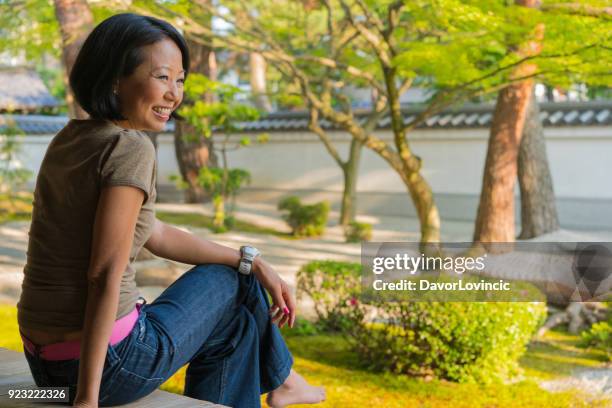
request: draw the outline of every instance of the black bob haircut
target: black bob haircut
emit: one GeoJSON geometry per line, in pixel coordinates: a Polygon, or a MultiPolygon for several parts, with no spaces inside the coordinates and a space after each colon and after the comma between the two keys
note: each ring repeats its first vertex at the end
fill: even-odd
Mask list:
{"type": "MultiPolygon", "coordinates": [[[[130,13],[122,13],[110,17],[96,26],[85,41],[77,57],[71,72],[69,81],[76,100],[87,113],[94,119],[123,120],[118,99],[113,92],[113,84],[121,78],[130,76],[134,71],[144,60],[142,47],[167,39],[172,40],[180,49],[182,56],[182,62],[186,79],[190,63],[189,51],[183,36],[169,23],[156,18],[130,13]]],[[[175,119],[183,119],[174,111],[171,116],[175,119]]]]}

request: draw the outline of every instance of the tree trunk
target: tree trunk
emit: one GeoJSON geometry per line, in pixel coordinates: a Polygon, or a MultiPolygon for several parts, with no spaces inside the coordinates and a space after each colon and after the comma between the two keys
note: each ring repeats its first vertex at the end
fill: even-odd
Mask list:
{"type": "Polygon", "coordinates": [[[421,249],[428,248],[435,251],[436,247],[429,245],[439,243],[440,239],[440,216],[434,198],[433,193],[428,183],[419,171],[407,173],[403,171],[400,175],[406,186],[416,210],[420,222],[421,242],[421,249]]]}
{"type": "Polygon", "coordinates": [[[253,94],[255,106],[260,110],[266,112],[272,112],[272,106],[267,95],[266,82],[266,62],[263,56],[258,53],[251,52],[249,55],[250,75],[250,80],[251,90],[253,94]]]}
{"type": "Polygon", "coordinates": [[[440,217],[431,188],[421,173],[421,159],[412,152],[408,144],[399,98],[399,93],[396,82],[396,68],[383,66],[383,73],[389,101],[392,130],[395,144],[401,163],[394,167],[399,173],[410,195],[419,219],[421,231],[421,250],[430,252],[438,250],[437,244],[440,240],[440,217]]]}
{"type": "Polygon", "coordinates": [[[356,185],[357,183],[362,144],[357,139],[353,138],[350,145],[349,158],[342,168],[344,179],[344,187],[341,205],[340,224],[343,227],[347,227],[349,223],[355,220],[356,185]]]}
{"type": "MultiPolygon", "coordinates": [[[[217,167],[217,160],[213,150],[213,140],[198,133],[196,129],[185,121],[175,121],[174,143],[177,162],[183,180],[189,185],[185,191],[185,203],[202,203],[208,196],[202,187],[198,185],[197,179],[200,169],[207,166],[217,167]]],[[[209,48],[190,40],[187,38],[191,59],[190,72],[201,73],[214,81],[216,78],[216,64],[214,52],[209,48]]],[[[207,94],[206,98],[212,100],[214,96],[207,94]]],[[[185,100],[186,104],[191,102],[185,100]]]]}
{"type": "MultiPolygon", "coordinates": [[[[533,80],[529,79],[513,83],[499,92],[492,121],[483,178],[482,188],[475,226],[474,241],[483,243],[498,242],[514,242],[515,238],[514,197],[514,190],[517,173],[517,165],[518,153],[528,107],[532,94],[533,80]]],[[[540,24],[536,28],[534,41],[529,41],[516,51],[519,56],[535,55],[539,52],[544,27],[540,24]]],[[[535,72],[536,66],[530,63],[519,65],[510,78],[522,78],[535,72]]],[[[518,0],[517,3],[527,7],[535,7],[536,0],[518,0]]]]}
{"type": "Polygon", "coordinates": [[[518,239],[530,239],[559,229],[559,225],[552,179],[547,157],[542,125],[539,116],[539,106],[532,92],[531,102],[529,105],[519,152],[518,163],[518,174],[521,196],[521,232],[518,239]]]}
{"type": "Polygon", "coordinates": [[[59,24],[62,37],[62,58],[65,69],[63,77],[66,88],[66,100],[71,118],[84,119],[89,116],[80,106],[76,101],[70,88],[68,78],[81,47],[89,33],[93,28],[93,16],[86,0],[54,0],[56,17],[59,24]]]}
{"type": "Polygon", "coordinates": [[[491,242],[513,242],[515,238],[514,199],[514,191],[517,168],[518,151],[522,132],[525,121],[527,106],[531,97],[531,82],[526,81],[515,85],[510,85],[499,92],[491,128],[485,165],[483,181],[475,228],[474,241],[486,243],[491,242]]]}

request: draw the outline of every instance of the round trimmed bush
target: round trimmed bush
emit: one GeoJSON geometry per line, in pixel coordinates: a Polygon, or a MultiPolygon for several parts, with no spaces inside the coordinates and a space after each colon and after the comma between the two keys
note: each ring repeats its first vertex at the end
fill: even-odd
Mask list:
{"type": "Polygon", "coordinates": [[[330,330],[341,331],[349,340],[354,350],[359,353],[364,364],[370,369],[419,376],[434,377],[453,381],[487,383],[507,380],[520,372],[518,361],[535,331],[543,322],[546,316],[546,307],[544,302],[415,302],[396,300],[391,298],[362,296],[360,281],[361,264],[332,261],[315,261],[304,265],[298,273],[298,297],[306,294],[311,297],[321,326],[330,330]]]}
{"type": "Polygon", "coordinates": [[[546,315],[545,303],[535,302],[381,302],[373,306],[378,311],[379,322],[364,321],[364,312],[357,307],[352,311],[348,334],[355,349],[370,368],[419,376],[431,376],[453,381],[486,383],[506,380],[519,373],[518,361],[535,331],[543,321],[546,315]]]}

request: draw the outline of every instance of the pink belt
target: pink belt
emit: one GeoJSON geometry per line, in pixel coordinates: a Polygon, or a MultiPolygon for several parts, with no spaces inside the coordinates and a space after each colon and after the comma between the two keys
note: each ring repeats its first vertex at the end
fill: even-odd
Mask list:
{"type": "MultiPolygon", "coordinates": [[[[20,332],[24,347],[29,353],[36,356],[38,351],[40,358],[53,361],[75,359],[80,359],[80,340],[74,340],[46,345],[42,346],[38,346],[31,341],[20,332]]],[[[137,303],[135,308],[127,315],[115,321],[109,341],[110,345],[115,345],[127,337],[132,330],[139,316],[140,310],[143,304],[137,303]]]]}

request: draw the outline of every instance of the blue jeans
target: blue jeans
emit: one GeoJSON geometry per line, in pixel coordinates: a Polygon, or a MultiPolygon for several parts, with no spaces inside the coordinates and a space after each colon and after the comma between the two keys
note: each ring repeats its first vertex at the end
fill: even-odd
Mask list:
{"type": "MultiPolygon", "coordinates": [[[[138,319],[131,333],[119,343],[108,347],[99,394],[99,406],[110,406],[126,404],[150,394],[179,369],[187,363],[184,395],[234,407],[260,407],[260,395],[272,391],[285,381],[293,364],[293,359],[276,325],[272,325],[269,314],[270,303],[264,289],[252,275],[246,276],[227,266],[215,264],[207,264],[194,267],[179,278],[152,303],[143,305],[138,319]]],[[[37,386],[69,386],[71,404],[76,392],[79,360],[47,361],[24,351],[37,386]]]]}

